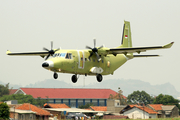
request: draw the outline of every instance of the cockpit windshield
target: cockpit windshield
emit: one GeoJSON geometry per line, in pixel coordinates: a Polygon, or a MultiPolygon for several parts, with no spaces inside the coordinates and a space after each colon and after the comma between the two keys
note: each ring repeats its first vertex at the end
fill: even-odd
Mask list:
{"type": "Polygon", "coordinates": [[[52,56],[54,57],[61,57],[67,59],[73,59],[72,54],[73,53],[57,53],[52,56]]]}
{"type": "Polygon", "coordinates": [[[66,55],[66,53],[57,53],[52,56],[54,57],[65,57],[66,55]]]}

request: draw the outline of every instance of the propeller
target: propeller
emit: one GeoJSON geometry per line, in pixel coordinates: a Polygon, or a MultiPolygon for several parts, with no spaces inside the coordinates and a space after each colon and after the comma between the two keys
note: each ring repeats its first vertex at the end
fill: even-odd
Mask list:
{"type": "Polygon", "coordinates": [[[53,41],[51,41],[51,50],[48,49],[44,47],[43,50],[50,52],[49,53],[45,59],[46,61],[51,55],[52,57],[54,53],[60,49],[61,48],[59,48],[55,50],[53,50],[53,41]]]}
{"type": "Polygon", "coordinates": [[[103,45],[98,48],[96,46],[96,39],[94,39],[94,48],[92,48],[88,46],[86,46],[87,49],[91,49],[92,51],[89,57],[90,60],[90,57],[94,54],[95,54],[99,62],[101,59],[98,53],[99,48],[100,49],[103,48],[103,45]]]}

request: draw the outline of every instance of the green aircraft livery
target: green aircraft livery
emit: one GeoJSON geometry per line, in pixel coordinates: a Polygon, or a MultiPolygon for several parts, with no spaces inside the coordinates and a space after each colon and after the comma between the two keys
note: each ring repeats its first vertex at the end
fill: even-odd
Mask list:
{"type": "Polygon", "coordinates": [[[119,68],[121,66],[127,61],[136,57],[154,57],[159,55],[139,55],[142,52],[144,52],[148,50],[153,50],[160,49],[169,48],[173,45],[174,41],[168,44],[163,46],[141,47],[132,47],[131,33],[130,26],[130,22],[124,20],[124,24],[122,38],[122,44],[119,46],[115,48],[107,48],[102,45],[103,46],[97,47],[96,46],[96,40],[94,40],[94,46],[93,48],[88,46],[86,46],[87,50],[64,50],[57,48],[59,49],[52,49],[53,45],[52,41],[51,44],[51,50],[50,50],[46,48],[42,48],[46,51],[38,52],[30,52],[16,53],[12,53],[8,50],[6,54],[11,56],[16,55],[40,56],[44,58],[45,56],[45,60],[42,64],[42,67],[53,72],[54,72],[53,76],[55,80],[56,79],[58,78],[58,72],[63,73],[68,73],[73,74],[71,79],[73,83],[76,83],[78,78],[77,75],[92,75],[96,76],[98,82],[101,82],[103,78],[102,75],[106,75],[113,74],[115,70],[119,68]],[[132,53],[138,53],[138,55],[135,55],[132,53]]]}

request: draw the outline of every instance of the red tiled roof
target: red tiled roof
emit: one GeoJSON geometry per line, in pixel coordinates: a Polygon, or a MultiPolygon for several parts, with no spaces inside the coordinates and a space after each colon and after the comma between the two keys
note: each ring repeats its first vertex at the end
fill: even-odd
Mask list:
{"type": "Polygon", "coordinates": [[[47,111],[37,107],[33,105],[28,103],[25,103],[20,106],[15,109],[26,110],[30,110],[34,112],[36,112],[37,115],[41,115],[48,116],[50,115],[50,112],[47,111]]]}
{"type": "MultiPolygon", "coordinates": [[[[135,108],[135,107],[144,111],[150,114],[157,114],[157,112],[145,106],[133,105],[129,105],[130,109],[135,108]]],[[[121,114],[123,110],[121,110],[120,112],[121,114]]],[[[126,109],[128,107],[127,105],[126,109]]]]}
{"type": "Polygon", "coordinates": [[[107,111],[107,106],[90,106],[91,109],[95,111],[107,111]]]}
{"type": "Polygon", "coordinates": [[[150,114],[156,114],[158,113],[153,110],[147,107],[143,106],[134,106],[150,114]]]}
{"type": "Polygon", "coordinates": [[[164,104],[147,104],[150,106],[156,110],[156,111],[161,110],[162,110],[161,106],[164,104]]]}
{"type": "Polygon", "coordinates": [[[22,91],[28,95],[32,95],[35,98],[41,97],[42,98],[65,98],[63,99],[70,98],[98,98],[105,99],[109,98],[110,93],[111,94],[115,95],[116,93],[116,92],[110,89],[77,89],[73,88],[75,89],[59,88],[20,88],[22,91]]]}
{"type": "Polygon", "coordinates": [[[71,108],[69,107],[65,104],[47,104],[43,107],[47,108],[45,107],[56,108],[71,108]]]}
{"type": "Polygon", "coordinates": [[[18,89],[9,89],[9,95],[11,95],[15,93],[18,89]]]}

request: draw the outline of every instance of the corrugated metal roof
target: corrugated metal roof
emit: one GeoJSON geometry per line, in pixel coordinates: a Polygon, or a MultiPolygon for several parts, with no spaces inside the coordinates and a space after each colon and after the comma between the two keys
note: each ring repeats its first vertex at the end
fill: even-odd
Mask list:
{"type": "Polygon", "coordinates": [[[85,99],[83,98],[90,99],[108,99],[110,94],[113,94],[114,95],[118,93],[110,89],[78,89],[74,88],[70,89],[66,88],[21,88],[18,90],[20,90],[27,94],[27,95],[31,95],[35,98],[41,97],[42,98],[54,98],[67,99],[69,98],[74,99],[72,98],[77,99],[77,98],[80,99],[85,99]]]}
{"type": "Polygon", "coordinates": [[[162,105],[161,108],[162,106],[162,110],[166,111],[170,111],[176,106],[174,105],[162,105]]]}

